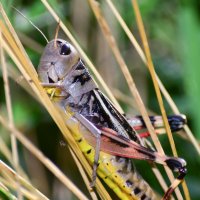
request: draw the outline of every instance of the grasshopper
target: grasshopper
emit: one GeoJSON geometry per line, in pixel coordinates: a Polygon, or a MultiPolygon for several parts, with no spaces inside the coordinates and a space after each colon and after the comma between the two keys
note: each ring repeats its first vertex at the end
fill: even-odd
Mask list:
{"type": "MultiPolygon", "coordinates": [[[[186,164],[185,159],[166,156],[144,146],[142,140],[137,134],[133,127],[142,127],[144,123],[140,117],[134,119],[134,120],[128,119],[118,111],[112,103],[100,90],[90,74],[75,48],[71,44],[64,40],[60,39],[54,39],[48,43],[40,60],[38,71],[39,78],[41,83],[48,93],[65,112],[70,112],[72,115],[71,119],[66,122],[69,127],[72,122],[79,124],[79,130],[75,131],[74,135],[75,139],[86,157],[93,167],[93,170],[91,186],[95,186],[96,172],[121,199],[130,199],[151,200],[158,199],[156,194],[142,177],[138,173],[130,159],[139,159],[166,165],[172,170],[179,173],[178,180],[182,180],[186,174],[186,164]],[[135,124],[130,124],[135,120],[135,124]]],[[[164,195],[163,199],[169,199],[171,194],[176,189],[171,186],[164,195]]],[[[175,129],[180,128],[185,119],[180,120],[175,129]]]]}

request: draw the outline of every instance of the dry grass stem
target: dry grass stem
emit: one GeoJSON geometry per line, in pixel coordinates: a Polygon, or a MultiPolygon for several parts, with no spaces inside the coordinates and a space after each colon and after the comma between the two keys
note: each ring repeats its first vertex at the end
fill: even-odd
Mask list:
{"type": "MultiPolygon", "coordinates": [[[[108,4],[116,18],[119,23],[126,34],[130,40],[130,41],[135,48],[145,65],[147,66],[147,60],[142,49],[138,43],[134,36],[128,27],[118,11],[114,5],[111,0],[106,0],[108,4]]],[[[163,95],[170,106],[172,110],[175,114],[180,114],[180,112],[174,102],[165,88],[163,84],[159,78],[157,74],[156,73],[156,78],[158,82],[160,89],[163,94],[163,95]]],[[[200,148],[197,141],[191,131],[187,125],[184,128],[188,137],[192,143],[199,155],[200,155],[200,148]]]]}
{"type": "Polygon", "coordinates": [[[1,137],[0,140],[0,151],[10,163],[14,162],[12,160],[12,154],[10,150],[7,145],[1,137]]]}
{"type": "MultiPolygon", "coordinates": [[[[10,163],[14,166],[13,160],[12,158],[12,154],[10,150],[4,141],[0,138],[0,151],[10,163]]],[[[28,179],[27,176],[24,171],[20,166],[19,164],[18,170],[17,174],[18,173],[27,179],[28,179]]]]}
{"type": "Polygon", "coordinates": [[[5,194],[8,199],[9,197],[9,200],[17,200],[17,199],[14,195],[10,194],[10,193],[9,189],[4,185],[6,184],[3,184],[0,180],[0,192],[4,194],[4,196],[5,194]]]}
{"type": "Polygon", "coordinates": [[[93,200],[98,200],[97,196],[93,190],[91,190],[90,186],[89,188],[90,182],[84,171],[84,170],[80,162],[76,156],[71,148],[69,147],[70,152],[75,162],[78,167],[79,171],[80,172],[82,177],[84,181],[88,191],[89,191],[90,195],[93,200]]]}
{"type": "Polygon", "coordinates": [[[161,111],[165,127],[166,127],[166,130],[170,143],[173,153],[173,155],[177,157],[177,153],[171,131],[167,118],[166,111],[165,111],[163,102],[160,90],[158,84],[157,79],[156,81],[156,76],[153,64],[151,57],[151,55],[147,39],[145,32],[144,26],[142,20],[142,19],[139,8],[137,2],[137,0],[132,0],[132,5],[133,3],[134,10],[136,17],[137,24],[139,29],[139,31],[142,41],[145,53],[147,60],[147,65],[153,82],[155,91],[157,96],[158,101],[161,111]]]}
{"type": "Polygon", "coordinates": [[[28,47],[36,52],[41,55],[43,52],[43,48],[44,50],[43,46],[33,39],[22,32],[20,32],[18,31],[17,33],[20,39],[20,40],[24,46],[28,46],[28,47]]]}
{"type": "MultiPolygon", "coordinates": [[[[164,105],[161,94],[160,89],[158,84],[154,67],[152,60],[149,46],[145,31],[144,26],[140,12],[138,5],[137,0],[132,0],[133,7],[135,12],[137,24],[139,29],[139,31],[142,41],[145,53],[147,60],[147,64],[154,86],[160,109],[161,111],[164,123],[170,144],[174,156],[176,157],[178,156],[171,130],[168,122],[167,115],[165,110],[164,105]]],[[[183,184],[182,184],[185,196],[187,200],[190,200],[190,195],[185,181],[183,181],[183,184]]],[[[169,176],[170,179],[174,187],[174,188],[178,186],[179,185],[181,181],[179,180],[172,182],[173,179],[169,176]]],[[[181,194],[179,190],[177,188],[175,191],[178,199],[183,199],[181,194]]]]}
{"type": "Polygon", "coordinates": [[[113,93],[116,99],[121,101],[125,103],[135,109],[137,109],[137,108],[133,99],[133,98],[123,93],[119,90],[115,88],[114,90],[113,88],[113,93]]]}
{"type": "MultiPolygon", "coordinates": [[[[24,197],[28,199],[35,200],[41,199],[41,200],[45,199],[46,200],[49,198],[44,198],[36,194],[34,194],[34,191],[30,191],[26,189],[23,187],[21,187],[21,192],[23,196],[24,197]]],[[[6,179],[3,179],[5,178],[0,178],[0,182],[4,184],[7,188],[10,188],[10,190],[17,190],[16,182],[13,182],[11,179],[12,178],[7,176],[9,175],[6,175],[6,179]],[[8,181],[7,179],[9,178],[10,178],[8,181]]],[[[8,189],[8,194],[12,194],[11,193],[8,189]]],[[[19,199],[18,197],[17,199],[19,199]]]]}
{"type": "Polygon", "coordinates": [[[39,160],[61,181],[64,185],[68,188],[80,199],[87,200],[88,198],[83,195],[81,191],[79,191],[77,187],[60,171],[46,156],[44,156],[42,152],[36,147],[20,132],[16,129],[10,125],[6,124],[6,122],[2,117],[0,114],[0,123],[6,128],[14,134],[17,138],[23,145],[29,151],[39,160]]]}
{"type": "MultiPolygon", "coordinates": [[[[13,41],[12,38],[9,38],[10,37],[8,33],[5,31],[6,33],[6,35],[4,33],[4,37],[5,36],[7,36],[9,39],[8,41],[12,44],[10,45],[14,47],[13,48],[11,48],[16,50],[15,52],[16,54],[20,54],[18,53],[22,51],[19,51],[19,50],[13,41]]],[[[23,68],[24,67],[20,67],[21,71],[23,71],[22,73],[24,73],[23,75],[25,76],[27,80],[31,80],[24,71],[23,68]]],[[[45,95],[47,94],[45,93],[40,85],[39,82],[37,83],[39,87],[41,87],[41,91],[44,92],[44,96],[45,95]]],[[[20,66],[19,64],[21,63],[17,62],[17,59],[15,58],[14,62],[18,64],[20,66]]],[[[2,27],[0,27],[4,30],[6,30],[2,23],[1,22],[2,27]]],[[[11,53],[11,51],[10,51],[10,55],[13,57],[15,57],[14,54],[11,53]]],[[[23,59],[23,56],[19,55],[21,56],[18,57],[23,59]]],[[[5,48],[6,48],[6,44],[3,42],[5,48]]],[[[21,60],[23,64],[25,61],[25,60],[21,60]]],[[[24,65],[25,66],[29,66],[25,64],[27,64],[27,61],[24,65]]],[[[53,105],[51,103],[50,101],[51,107],[53,107],[53,105]]],[[[72,190],[76,192],[76,189],[72,188],[75,190],[72,190]]],[[[63,177],[61,176],[59,177],[63,178],[64,176],[63,177]]],[[[31,81],[29,82],[33,83],[31,81]]],[[[63,125],[64,127],[66,126],[64,125],[63,125]]],[[[67,133],[67,131],[64,132],[67,133]]],[[[47,98],[49,101],[48,97],[47,98]]],[[[8,48],[7,49],[8,51],[8,48]]]]}
{"type": "MultiPolygon", "coordinates": [[[[92,168],[82,153],[72,135],[80,127],[76,126],[68,128],[65,122],[73,116],[69,113],[64,113],[57,108],[51,101],[38,80],[38,75],[23,47],[0,2],[0,10],[3,20],[0,17],[0,54],[4,83],[6,102],[8,113],[9,124],[6,123],[6,119],[0,115],[0,122],[6,129],[10,131],[11,135],[13,158],[11,153],[2,140],[0,138],[0,150],[15,168],[16,172],[7,166],[0,159],[0,187],[5,191],[12,189],[18,191],[18,200],[22,199],[22,195],[30,199],[37,199],[38,195],[42,199],[48,199],[27,181],[26,178],[21,178],[26,176],[22,169],[18,165],[18,156],[16,144],[16,138],[39,160],[68,188],[72,191],[77,198],[85,200],[88,199],[65,175],[48,158],[43,155],[41,151],[30,142],[22,133],[18,131],[13,122],[11,99],[9,88],[8,76],[10,73],[14,80],[20,76],[11,70],[7,72],[4,51],[8,54],[18,68],[22,75],[24,80],[19,84],[39,101],[45,107],[61,131],[68,143],[71,154],[84,180],[86,186],[93,200],[97,200],[98,198],[94,191],[90,187],[90,183],[88,179],[92,173],[92,168]]],[[[174,156],[177,156],[176,147],[172,136],[163,102],[161,92],[175,114],[180,114],[180,112],[159,78],[155,71],[142,19],[138,5],[137,0],[132,0],[133,7],[136,17],[137,24],[142,41],[144,52],[111,0],[106,0],[110,9],[135,48],[142,60],[149,70],[155,90],[169,140],[174,156]]],[[[148,111],[145,107],[134,81],[123,58],[108,24],[101,12],[100,7],[98,2],[94,0],[88,0],[88,1],[106,39],[120,67],[129,87],[131,93],[135,100],[137,107],[129,97],[116,90],[113,92],[117,97],[140,111],[157,151],[164,155],[164,151],[149,119],[148,111]]],[[[96,69],[94,65],[88,57],[72,34],[48,3],[46,0],[40,0],[52,16],[54,18],[73,44],[96,77],[98,84],[102,86],[108,96],[122,114],[124,112],[112,93],[105,83],[103,79],[96,69]]],[[[98,177],[96,183],[96,190],[101,199],[108,200],[112,200],[98,177]]],[[[154,163],[152,163],[152,170],[164,191],[168,188],[163,176],[154,163]]],[[[200,146],[187,125],[184,126],[188,138],[192,143],[200,156],[200,146]]],[[[172,172],[168,167],[163,166],[173,186],[179,185],[179,180],[174,181],[174,177],[172,172]]],[[[24,44],[33,46],[38,44],[30,38],[27,38],[22,35],[24,44]]],[[[186,200],[190,200],[190,196],[185,180],[182,184],[186,200]]],[[[178,200],[183,198],[178,187],[175,191],[178,200]]],[[[17,10],[22,15],[32,24],[30,20],[17,10]]],[[[39,54],[43,50],[39,44],[40,48],[39,54]]],[[[56,31],[56,39],[58,31],[56,31]]]]}
{"type": "MultiPolygon", "coordinates": [[[[6,40],[6,44],[5,42],[3,42],[3,46],[7,52],[11,57],[31,87],[42,103],[48,111],[60,129],[67,140],[71,147],[83,164],[84,168],[85,168],[87,173],[90,175],[92,170],[89,164],[83,155],[74,139],[67,128],[65,124],[65,120],[70,118],[71,116],[72,115],[66,113],[64,117],[61,114],[52,103],[44,90],[40,84],[38,80],[37,74],[31,63],[22,46],[17,36],[14,31],[9,22],[7,22],[7,24],[9,28],[9,30],[12,30],[12,37],[11,35],[1,20],[0,22],[0,26],[4,36],[6,40]]],[[[105,189],[102,191],[103,186],[101,187],[100,188],[101,183],[97,178],[96,186],[97,184],[97,190],[100,195],[100,196],[105,197],[102,199],[109,199],[108,194],[105,189]]],[[[64,177],[62,173],[59,177],[62,181],[66,178],[64,177]]],[[[74,188],[73,193],[77,192],[78,188],[75,190],[74,188]]],[[[78,195],[80,194],[75,194],[78,195]]]]}
{"type": "MultiPolygon", "coordinates": [[[[4,86],[5,96],[6,105],[8,116],[9,124],[12,126],[14,126],[13,115],[11,99],[9,82],[7,69],[5,61],[5,58],[4,51],[1,45],[0,46],[0,55],[2,70],[4,86]]],[[[17,145],[17,141],[14,135],[12,133],[11,135],[11,139],[12,157],[13,163],[15,168],[18,173],[19,171],[19,161],[17,145]]],[[[20,185],[18,182],[17,178],[16,176],[17,188],[17,195],[19,200],[23,199],[22,198],[21,189],[20,190],[20,185]]],[[[0,31],[0,44],[2,44],[2,34],[0,31]]]]}
{"type": "Polygon", "coordinates": [[[24,78],[20,73],[19,71],[15,69],[13,65],[10,63],[5,64],[8,66],[8,73],[9,77],[19,85],[20,85],[20,87],[24,89],[27,93],[40,103],[42,102],[38,99],[38,98],[33,92],[31,87],[30,86],[24,78]]]}
{"type": "MultiPolygon", "coordinates": [[[[94,13],[100,26],[103,33],[107,41],[110,46],[117,61],[125,77],[130,90],[138,106],[138,108],[142,114],[145,113],[146,113],[145,119],[148,121],[149,131],[154,132],[154,128],[153,128],[149,119],[148,114],[137,89],[135,84],[130,74],[127,66],[124,60],[121,55],[114,38],[107,23],[101,13],[98,3],[92,0],[89,0],[89,2],[94,13]]],[[[155,144],[160,142],[159,141],[157,137],[156,139],[154,136],[154,140],[155,144]]],[[[157,147],[160,151],[160,152],[164,153],[163,152],[161,145],[159,146],[161,147],[157,147]]]]}
{"type": "MultiPolygon", "coordinates": [[[[158,77],[157,75],[157,81],[158,79],[159,86],[165,98],[169,104],[171,108],[175,114],[180,114],[180,112],[178,108],[171,97],[168,92],[165,88],[161,81],[158,77]]],[[[199,147],[198,142],[191,131],[188,125],[185,125],[184,127],[185,133],[186,131],[187,136],[193,145],[199,155],[200,155],[200,145],[199,147]]]]}
{"type": "Polygon", "coordinates": [[[134,36],[128,27],[118,11],[114,5],[111,0],[106,0],[106,1],[108,4],[111,10],[116,18],[116,19],[119,23],[126,34],[130,40],[132,44],[135,48],[141,58],[144,63],[148,62],[146,60],[146,59],[145,55],[142,49],[138,43],[134,36]]]}
{"type": "Polygon", "coordinates": [[[30,184],[31,183],[22,177],[23,176],[18,175],[18,173],[13,170],[3,162],[0,159],[0,173],[4,179],[1,178],[1,182],[4,182],[4,185],[6,185],[10,187],[10,188],[14,188],[16,189],[17,185],[16,187],[15,177],[18,177],[18,179],[21,185],[23,194],[26,194],[23,196],[28,196],[32,195],[34,198],[32,199],[45,199],[45,200],[49,199],[34,187],[30,184]]]}
{"type": "MultiPolygon", "coordinates": [[[[91,6],[102,30],[106,39],[112,50],[121,69],[127,81],[131,93],[135,99],[135,100],[142,115],[146,123],[148,129],[152,134],[153,137],[152,138],[155,145],[160,151],[160,152],[164,154],[164,152],[160,143],[158,139],[156,134],[154,134],[154,129],[149,119],[148,114],[140,96],[138,91],[126,65],[121,55],[114,38],[111,33],[109,28],[105,20],[101,14],[101,12],[99,8],[99,4],[98,3],[93,1],[94,0],[89,0],[91,6]]],[[[173,175],[173,174],[169,168],[165,166],[164,167],[168,175],[171,179],[172,182],[174,180],[173,175]]],[[[165,190],[166,190],[166,188],[162,188],[165,190]]],[[[158,179],[160,178],[158,177],[157,177],[158,179]]]]}

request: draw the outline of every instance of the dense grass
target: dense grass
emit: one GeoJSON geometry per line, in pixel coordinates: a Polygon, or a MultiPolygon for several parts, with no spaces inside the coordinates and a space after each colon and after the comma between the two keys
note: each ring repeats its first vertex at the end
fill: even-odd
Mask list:
{"type": "MultiPolygon", "coordinates": [[[[199,34],[200,28],[199,15],[198,10],[200,6],[198,1],[184,2],[177,1],[163,2],[156,0],[151,1],[144,1],[140,4],[141,12],[144,22],[155,68],[157,73],[182,113],[186,114],[190,126],[196,138],[200,139],[200,110],[199,106],[200,92],[199,87],[200,83],[199,74],[199,54],[200,38],[199,34]]],[[[29,138],[69,177],[82,191],[88,195],[86,188],[80,180],[80,175],[76,166],[57,127],[49,115],[41,105],[30,95],[12,80],[10,83],[12,103],[15,125],[19,129],[29,138]]],[[[51,0],[50,3],[57,13],[74,35],[88,55],[95,64],[106,82],[110,88],[119,90],[128,96],[131,96],[125,81],[121,73],[110,49],[100,30],[97,22],[87,2],[78,0],[58,2],[51,0]]],[[[16,7],[40,28],[51,41],[54,37],[57,24],[52,17],[47,11],[40,1],[2,1],[9,17],[35,68],[37,68],[43,47],[47,44],[38,31],[20,15],[10,7],[12,5],[16,7]],[[27,38],[33,40],[33,44],[27,38]]],[[[113,35],[115,36],[120,49],[121,54],[124,58],[130,70],[147,108],[151,109],[153,112],[160,113],[160,111],[151,79],[149,74],[143,63],[125,34],[120,27],[115,18],[110,12],[107,4],[102,2],[102,9],[112,28],[113,35]]],[[[18,143],[20,159],[20,164],[29,176],[32,182],[36,187],[50,198],[65,199],[75,199],[72,193],[65,188],[57,181],[53,175],[44,169],[37,159],[33,163],[32,158],[28,152],[24,150],[23,145],[18,143]]],[[[192,200],[197,200],[200,196],[199,188],[200,180],[199,168],[200,162],[199,156],[190,142],[176,135],[175,141],[179,156],[185,158],[188,164],[188,174],[186,179],[190,192],[192,200]]],[[[122,2],[114,1],[122,16],[137,39],[140,39],[132,7],[131,2],[127,1],[122,2]]],[[[160,187],[152,176],[151,172],[146,172],[143,162],[137,162],[139,170],[154,187],[161,191],[160,187]]],[[[138,109],[131,106],[120,100],[123,109],[128,113],[135,114],[139,113],[138,109]]],[[[167,141],[167,136],[161,136],[161,143],[166,152],[171,155],[170,147],[167,141]]],[[[1,114],[5,109],[5,98],[1,95],[0,100],[1,114]]],[[[10,146],[9,137],[1,130],[3,139],[9,147],[10,146]]],[[[167,114],[172,114],[172,111],[165,100],[166,110],[167,114]]],[[[64,33],[60,29],[59,37],[67,39],[64,33]]],[[[1,78],[0,90],[3,95],[3,82],[1,78]]],[[[5,156],[0,153],[0,158],[7,163],[5,156]]],[[[8,62],[12,62],[8,57],[8,62]]]]}

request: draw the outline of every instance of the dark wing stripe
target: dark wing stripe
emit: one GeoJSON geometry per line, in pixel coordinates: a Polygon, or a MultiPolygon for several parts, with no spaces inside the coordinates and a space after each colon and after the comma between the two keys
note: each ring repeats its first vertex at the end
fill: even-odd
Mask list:
{"type": "Polygon", "coordinates": [[[124,116],[121,114],[119,112],[108,99],[109,98],[106,98],[102,92],[97,89],[95,91],[94,89],[94,94],[98,102],[101,106],[106,115],[108,116],[115,130],[117,131],[119,135],[123,135],[124,137],[129,138],[139,143],[140,143],[138,138],[136,135],[136,133],[132,128],[124,116]]]}

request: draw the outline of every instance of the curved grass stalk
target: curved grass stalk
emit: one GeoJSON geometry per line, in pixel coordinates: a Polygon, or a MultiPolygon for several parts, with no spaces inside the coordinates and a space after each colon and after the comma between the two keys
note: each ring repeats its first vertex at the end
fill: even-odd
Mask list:
{"type": "MultiPolygon", "coordinates": [[[[5,41],[3,42],[3,46],[14,61],[21,72],[31,87],[42,103],[51,115],[54,120],[62,132],[64,136],[73,150],[76,154],[76,155],[81,161],[84,167],[86,172],[90,175],[92,171],[90,166],[83,155],[78,146],[71,135],[65,124],[65,120],[66,118],[70,118],[71,116],[66,114],[64,119],[60,112],[56,109],[55,105],[53,105],[46,93],[44,91],[38,80],[37,74],[20,42],[14,30],[8,20],[7,18],[6,20],[7,24],[12,34],[10,34],[7,28],[4,24],[3,21],[0,21],[0,27],[2,31],[5,41]]],[[[101,187],[101,183],[97,178],[97,190],[102,199],[111,199],[106,191],[102,185],[101,187]]],[[[66,180],[66,178],[60,171],[59,173],[59,177],[54,170],[54,173],[61,181],[66,180]]],[[[75,194],[79,196],[81,192],[78,192],[78,188],[74,187],[72,190],[75,194]]],[[[80,199],[84,199],[86,198],[82,196],[80,199]]],[[[37,154],[37,158],[39,158],[38,156],[41,154],[37,154]]]]}
{"type": "Polygon", "coordinates": [[[12,189],[17,189],[18,186],[17,185],[15,181],[15,177],[18,177],[18,181],[19,181],[21,187],[21,191],[23,195],[23,196],[30,197],[31,195],[32,199],[38,199],[38,198],[42,200],[42,199],[45,200],[49,199],[34,187],[32,186],[30,182],[25,179],[12,169],[2,161],[0,159],[0,174],[2,175],[1,180],[0,182],[3,183],[8,187],[12,189]]]}
{"type": "MultiPolygon", "coordinates": [[[[8,120],[11,125],[14,126],[13,114],[12,107],[11,99],[9,82],[7,68],[6,69],[5,59],[4,50],[1,45],[2,43],[2,35],[0,31],[0,57],[2,70],[4,86],[5,95],[6,107],[8,115],[8,120]]],[[[13,163],[15,168],[18,173],[19,171],[19,159],[17,145],[17,141],[14,135],[12,133],[11,135],[11,139],[12,157],[13,163]]],[[[19,182],[18,184],[18,180],[16,178],[17,184],[17,195],[19,200],[22,200],[22,195],[20,189],[21,188],[19,182]]]]}
{"type": "MultiPolygon", "coordinates": [[[[159,85],[163,83],[161,83],[157,82],[159,83],[159,85]]],[[[136,42],[137,42],[137,41],[136,40],[136,42]]],[[[144,56],[144,58],[145,58],[145,57],[144,56]]],[[[158,77],[157,78],[158,80],[158,77]]],[[[161,86],[160,85],[160,87],[161,87],[161,86]]],[[[162,89],[161,88],[161,90],[162,90],[162,89]]],[[[198,147],[199,149],[199,146],[198,147]]]]}
{"type": "MultiPolygon", "coordinates": [[[[9,126],[11,125],[6,124],[6,122],[0,114],[0,122],[4,127],[13,132],[13,133],[22,144],[34,155],[53,173],[63,184],[67,187],[80,199],[82,199],[87,200],[88,198],[83,195],[76,186],[74,186],[72,182],[53,164],[49,159],[42,154],[42,152],[37,149],[29,140],[25,138],[25,136],[13,127],[9,126]]],[[[2,164],[1,162],[0,164],[2,164]]],[[[2,166],[4,166],[3,164],[2,166]]]]}
{"type": "MultiPolygon", "coordinates": [[[[148,124],[147,128],[149,129],[149,126],[154,138],[154,143],[158,146],[159,150],[163,153],[165,151],[163,151],[160,143],[157,137],[153,134],[153,130],[154,130],[149,119],[148,114],[143,103],[138,91],[132,78],[128,70],[128,68],[126,64],[121,55],[114,38],[107,23],[101,13],[98,3],[94,2],[93,0],[89,0],[89,2],[94,13],[100,26],[103,33],[107,41],[110,46],[111,50],[112,50],[115,57],[127,81],[127,83],[132,94],[137,104],[138,108],[143,116],[145,115],[145,119],[146,119],[148,124]]],[[[171,173],[171,174],[173,178],[173,175],[171,171],[166,167],[165,167],[169,174],[171,173]]],[[[164,190],[166,188],[166,184],[165,183],[165,187],[164,190]]]]}
{"type": "Polygon", "coordinates": [[[4,199],[11,200],[17,200],[16,196],[12,195],[7,187],[1,182],[0,183],[0,197],[4,199]]]}
{"type": "MultiPolygon", "coordinates": [[[[10,150],[4,141],[0,138],[0,151],[10,163],[14,166],[14,164],[12,158],[12,154],[10,150]]],[[[22,168],[20,166],[19,164],[19,166],[18,173],[24,177],[28,180],[28,178],[26,174],[22,168]]]]}
{"type": "MultiPolygon", "coordinates": [[[[106,0],[111,10],[115,16],[117,20],[128,37],[130,41],[135,48],[144,64],[147,66],[147,60],[145,54],[132,33],[123,19],[118,11],[114,5],[111,0],[106,0]]],[[[158,82],[160,89],[163,94],[163,95],[170,106],[172,110],[175,114],[180,114],[180,112],[173,100],[165,88],[163,84],[159,78],[157,74],[156,73],[156,78],[158,82]]],[[[187,124],[184,128],[186,133],[188,137],[192,143],[194,147],[200,156],[200,148],[197,141],[190,130],[187,124]]]]}
{"type": "MultiPolygon", "coordinates": [[[[137,0],[132,0],[133,7],[136,15],[136,19],[138,26],[144,49],[147,60],[147,64],[150,74],[151,75],[155,90],[159,105],[162,115],[164,123],[170,144],[170,145],[172,149],[173,155],[177,157],[178,156],[171,130],[168,122],[166,113],[160,90],[156,76],[156,75],[153,63],[151,56],[150,50],[147,39],[145,31],[144,26],[140,12],[138,5],[137,0]]],[[[182,184],[184,193],[187,200],[190,200],[190,196],[188,188],[184,179],[182,184]]],[[[176,189],[175,191],[178,199],[182,198],[181,194],[180,194],[179,190],[176,189]]],[[[177,180],[177,185],[174,187],[176,187],[179,185],[180,181],[178,182],[177,180]]]]}

